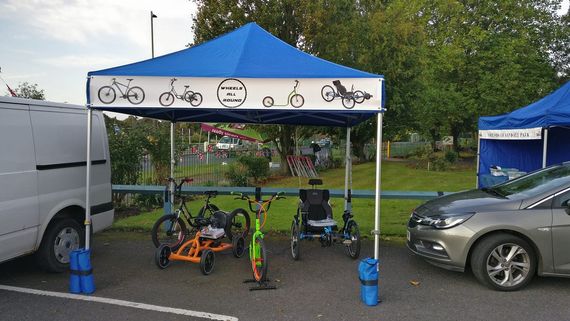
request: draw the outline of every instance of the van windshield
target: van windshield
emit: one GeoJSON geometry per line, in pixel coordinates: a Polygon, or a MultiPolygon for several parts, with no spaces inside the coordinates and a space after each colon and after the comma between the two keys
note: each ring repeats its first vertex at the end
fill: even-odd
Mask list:
{"type": "Polygon", "coordinates": [[[220,143],[231,143],[232,141],[233,140],[229,137],[225,136],[221,138],[219,142],[220,143]]]}
{"type": "Polygon", "coordinates": [[[512,196],[511,198],[523,198],[538,195],[547,191],[566,184],[570,182],[570,165],[564,164],[550,167],[535,172],[490,188],[484,189],[483,190],[505,197],[512,196]]]}

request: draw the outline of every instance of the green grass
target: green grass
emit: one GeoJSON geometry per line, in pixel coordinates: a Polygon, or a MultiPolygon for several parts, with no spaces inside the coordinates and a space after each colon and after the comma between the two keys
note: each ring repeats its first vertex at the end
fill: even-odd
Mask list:
{"type": "MultiPolygon", "coordinates": [[[[382,166],[382,190],[411,191],[443,191],[450,192],[463,190],[475,187],[475,169],[461,169],[444,172],[437,172],[410,168],[403,162],[397,162],[383,161],[382,166]]],[[[423,202],[418,200],[386,200],[381,200],[381,231],[383,236],[405,236],[405,227],[411,210],[423,202]]],[[[270,209],[268,221],[265,230],[280,232],[285,232],[289,230],[292,218],[296,211],[298,199],[293,196],[286,199],[275,201],[270,209]]],[[[360,226],[362,235],[369,235],[374,225],[374,199],[353,199],[353,210],[355,217],[360,226]]],[[[111,227],[116,230],[134,230],[149,231],[153,223],[162,213],[162,208],[157,210],[119,220],[111,227]]],[[[374,189],[375,181],[375,163],[366,163],[353,166],[353,189],[374,189]]],[[[344,169],[336,169],[322,172],[323,188],[334,189],[340,189],[344,187],[344,169]]],[[[272,187],[297,187],[306,188],[307,178],[288,177],[268,182],[265,186],[272,187]]],[[[213,202],[221,209],[230,210],[240,207],[247,208],[247,203],[229,196],[219,196],[213,202]]],[[[340,219],[343,209],[344,200],[340,198],[330,200],[336,218],[340,219]]],[[[187,203],[192,213],[196,213],[203,204],[203,198],[198,198],[187,203]]]]}

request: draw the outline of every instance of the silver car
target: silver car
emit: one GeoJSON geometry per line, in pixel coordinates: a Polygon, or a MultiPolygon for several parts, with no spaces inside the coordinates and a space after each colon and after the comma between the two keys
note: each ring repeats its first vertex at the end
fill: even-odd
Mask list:
{"type": "Polygon", "coordinates": [[[478,280],[491,288],[504,291],[518,290],[528,284],[534,275],[570,277],[570,162],[546,168],[493,187],[463,192],[441,197],[427,202],[414,210],[408,222],[407,245],[411,251],[437,266],[457,271],[464,271],[469,265],[478,280]]]}

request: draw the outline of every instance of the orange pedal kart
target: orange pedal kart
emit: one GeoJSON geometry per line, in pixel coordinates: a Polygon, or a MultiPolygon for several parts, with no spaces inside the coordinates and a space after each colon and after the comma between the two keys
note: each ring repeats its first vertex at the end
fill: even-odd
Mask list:
{"type": "MultiPolygon", "coordinates": [[[[169,266],[171,261],[186,261],[194,263],[199,263],[201,271],[204,275],[209,275],[213,270],[215,263],[215,252],[219,252],[231,249],[233,254],[237,258],[242,257],[246,250],[245,243],[245,237],[247,237],[249,226],[242,232],[229,236],[225,233],[227,225],[232,224],[231,218],[235,217],[234,213],[228,213],[221,211],[217,211],[210,217],[198,217],[194,218],[194,224],[198,230],[193,238],[185,242],[177,249],[174,252],[171,247],[165,244],[160,245],[155,252],[155,262],[159,268],[164,269],[169,266]],[[230,243],[222,241],[226,235],[232,242],[230,243]]],[[[249,216],[247,220],[249,224],[249,216]]]]}

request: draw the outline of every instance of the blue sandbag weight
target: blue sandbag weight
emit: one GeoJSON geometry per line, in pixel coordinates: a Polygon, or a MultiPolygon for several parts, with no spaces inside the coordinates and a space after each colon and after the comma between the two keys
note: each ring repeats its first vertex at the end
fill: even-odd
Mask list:
{"type": "Polygon", "coordinates": [[[70,279],[69,292],[72,293],[77,294],[81,293],[80,277],[78,259],[79,252],[82,250],[75,250],[70,253],[70,279]]]}
{"type": "Polygon", "coordinates": [[[94,281],[92,271],[90,260],[90,255],[91,251],[83,249],[78,252],[78,262],[79,268],[81,289],[82,293],[86,294],[90,294],[94,293],[95,289],[94,281]]]}
{"type": "Polygon", "coordinates": [[[365,258],[360,262],[359,267],[359,277],[361,284],[361,299],[366,305],[373,306],[377,305],[379,301],[378,292],[378,260],[371,258],[365,258]]]}

